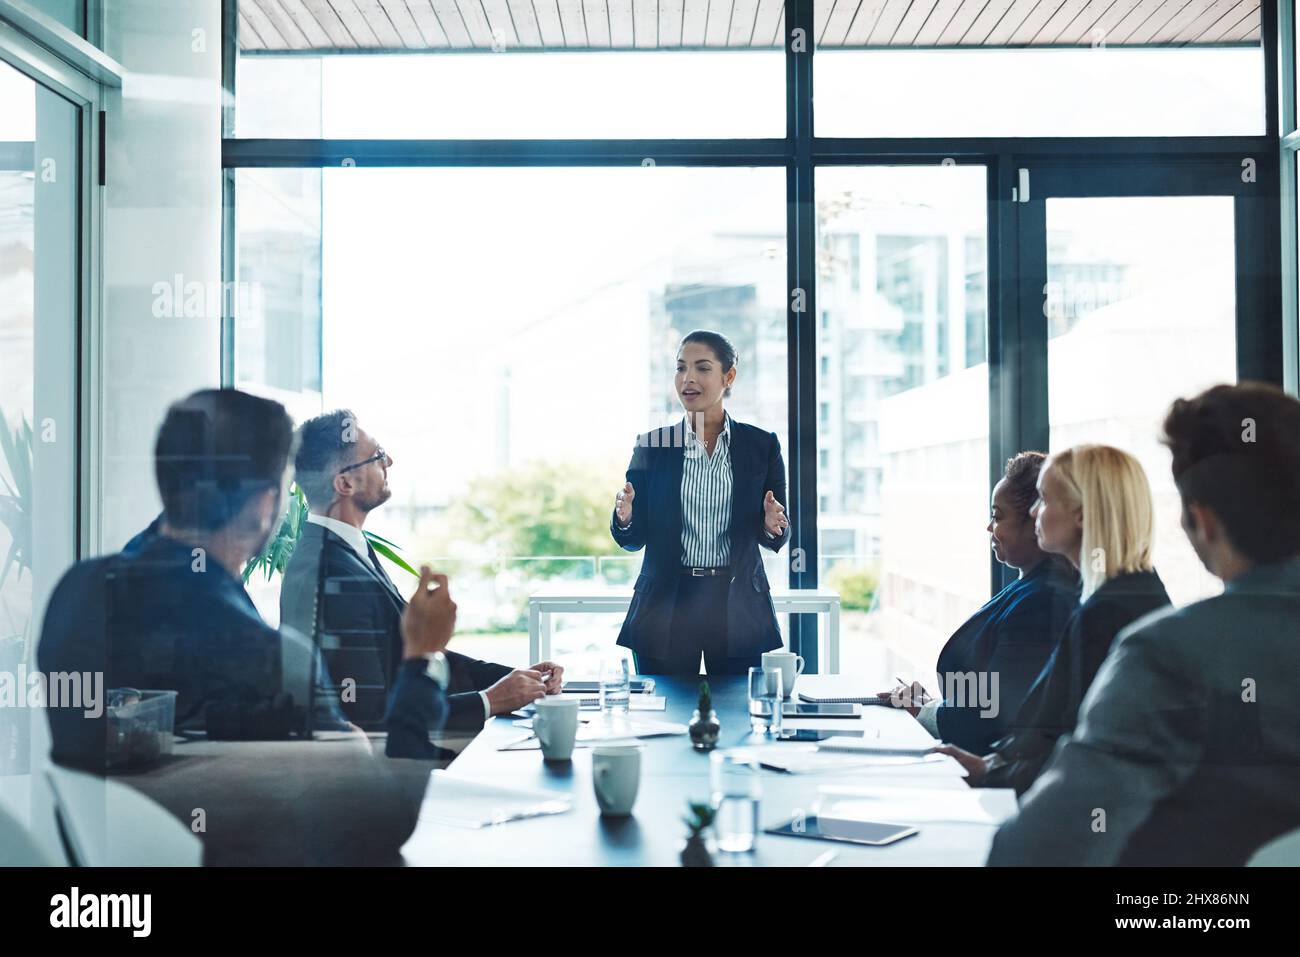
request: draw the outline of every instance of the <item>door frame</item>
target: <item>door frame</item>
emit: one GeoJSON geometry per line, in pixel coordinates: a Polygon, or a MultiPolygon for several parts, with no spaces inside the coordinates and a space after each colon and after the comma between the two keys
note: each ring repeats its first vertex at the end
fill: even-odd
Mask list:
{"type": "Polygon", "coordinates": [[[103,383],[101,321],[103,296],[102,243],[104,210],[103,169],[103,144],[106,97],[103,86],[8,23],[0,19],[0,60],[78,107],[79,144],[77,253],[79,286],[76,340],[77,354],[72,374],[77,421],[75,430],[74,533],[72,561],[99,550],[100,503],[98,494],[102,466],[100,402],[94,401],[103,383]]]}
{"type": "MultiPolygon", "coordinates": [[[[1239,380],[1252,379],[1285,386],[1286,323],[1284,319],[1278,205],[1281,201],[1279,161],[1274,150],[1244,149],[1200,154],[1103,154],[1084,157],[1031,153],[1010,154],[1003,172],[1001,205],[1008,212],[1011,237],[1001,250],[1010,268],[1003,278],[1012,295],[1005,318],[1013,341],[998,348],[996,358],[990,341],[990,365],[998,371],[990,415],[1002,417],[1001,449],[991,449],[993,475],[1008,457],[1021,449],[1050,449],[1047,322],[1042,303],[1047,280],[1046,200],[1059,198],[1231,196],[1234,208],[1236,373],[1239,380]],[[1028,200],[1021,200],[1020,191],[1028,185],[1028,200]],[[1275,322],[1258,321],[1267,316],[1277,317],[1275,322]]],[[[994,565],[994,588],[1006,583],[1006,572],[994,565]]]]}

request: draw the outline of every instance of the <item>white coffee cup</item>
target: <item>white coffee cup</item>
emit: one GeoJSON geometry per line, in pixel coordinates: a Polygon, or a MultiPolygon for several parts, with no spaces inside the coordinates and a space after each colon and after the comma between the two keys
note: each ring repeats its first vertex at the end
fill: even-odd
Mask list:
{"type": "Polygon", "coordinates": [[[782,682],[783,694],[785,698],[791,697],[796,678],[803,673],[805,666],[804,657],[785,650],[775,650],[762,653],[762,667],[765,672],[780,671],[782,675],[782,682]]]}
{"type": "Polygon", "coordinates": [[[541,747],[544,759],[550,761],[570,761],[574,749],[579,721],[580,699],[573,695],[551,695],[536,701],[532,727],[541,747]]]}
{"type": "Polygon", "coordinates": [[[619,817],[630,815],[638,793],[641,764],[641,746],[635,743],[609,743],[593,748],[592,770],[594,790],[602,814],[606,816],[619,817]]]}

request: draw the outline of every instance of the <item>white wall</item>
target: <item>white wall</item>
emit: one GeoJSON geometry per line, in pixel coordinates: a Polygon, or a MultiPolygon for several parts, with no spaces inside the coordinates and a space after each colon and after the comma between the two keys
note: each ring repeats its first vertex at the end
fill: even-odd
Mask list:
{"type": "Polygon", "coordinates": [[[109,96],[106,209],[105,213],[101,407],[102,487],[101,550],[114,550],[152,519],[159,508],[152,472],[151,450],[155,431],[169,403],[193,390],[220,384],[220,313],[155,317],[155,283],[220,283],[221,168],[220,159],[221,57],[219,0],[105,0],[104,49],[127,70],[122,89],[109,96]]]}

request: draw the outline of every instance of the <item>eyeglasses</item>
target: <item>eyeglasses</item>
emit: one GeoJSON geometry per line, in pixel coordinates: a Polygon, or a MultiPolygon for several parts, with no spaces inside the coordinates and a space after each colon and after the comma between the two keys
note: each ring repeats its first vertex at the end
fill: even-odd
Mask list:
{"type": "Polygon", "coordinates": [[[345,467],[339,470],[337,474],[343,474],[347,472],[364,466],[376,461],[382,461],[387,462],[388,456],[385,450],[380,446],[374,455],[361,461],[345,467]]]}

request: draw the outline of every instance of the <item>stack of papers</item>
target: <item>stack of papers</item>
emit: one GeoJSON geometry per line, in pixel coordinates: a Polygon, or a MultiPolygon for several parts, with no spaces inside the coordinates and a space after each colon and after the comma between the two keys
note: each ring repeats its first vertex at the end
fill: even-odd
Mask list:
{"type": "Polygon", "coordinates": [[[569,796],[552,792],[507,788],[495,784],[459,777],[444,770],[433,770],[419,814],[420,819],[434,823],[477,829],[526,818],[568,812],[573,801],[569,796]]]}
{"type": "MultiPolygon", "coordinates": [[[[629,711],[666,711],[667,698],[663,696],[650,694],[634,694],[629,697],[629,711]]],[[[600,709],[599,697],[576,696],[580,702],[579,707],[583,711],[596,711],[600,709]]],[[[536,710],[534,705],[527,705],[515,712],[521,714],[532,714],[536,710]]]]}

